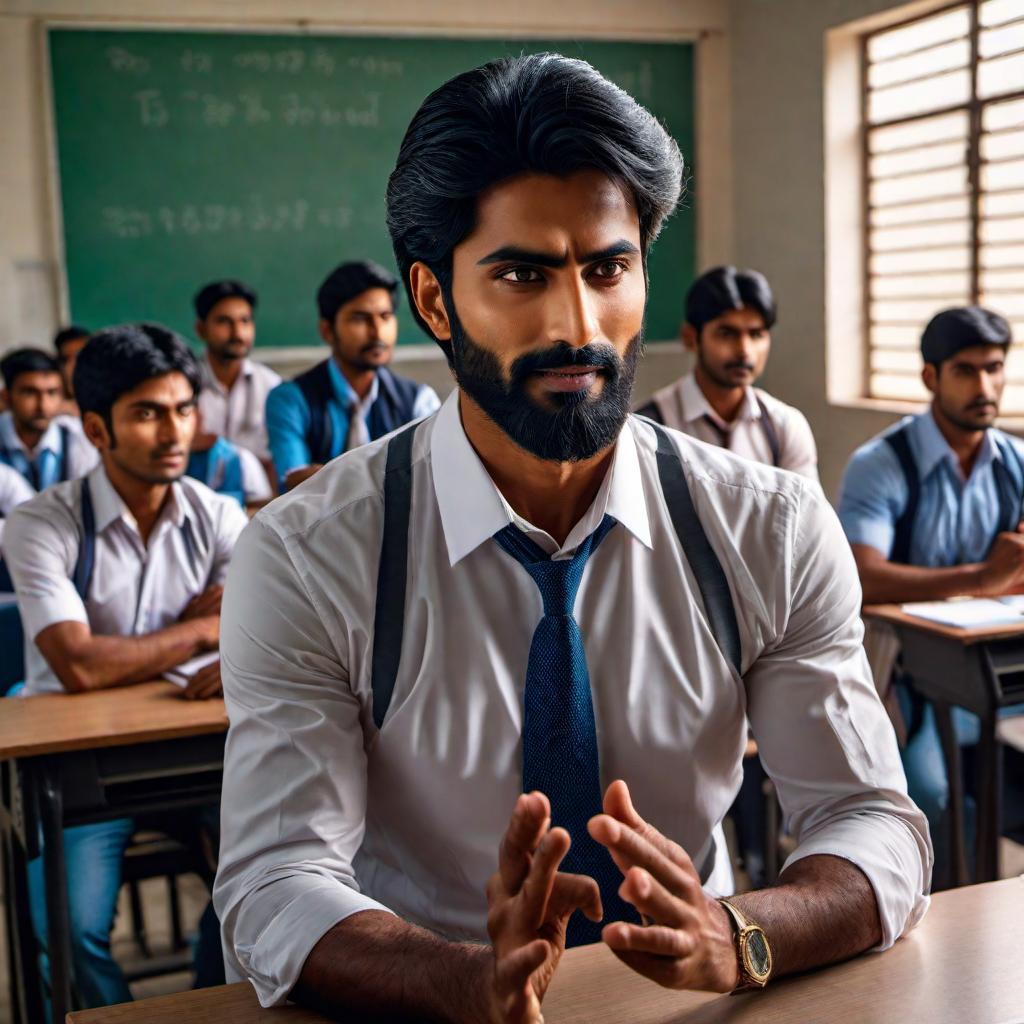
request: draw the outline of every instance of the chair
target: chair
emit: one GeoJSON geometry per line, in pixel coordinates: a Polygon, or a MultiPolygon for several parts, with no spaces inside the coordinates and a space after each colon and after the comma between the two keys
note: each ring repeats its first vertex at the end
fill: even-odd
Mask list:
{"type": "Polygon", "coordinates": [[[12,687],[24,679],[24,646],[22,626],[15,598],[12,593],[0,593],[0,665],[0,697],[5,696],[12,687]]]}

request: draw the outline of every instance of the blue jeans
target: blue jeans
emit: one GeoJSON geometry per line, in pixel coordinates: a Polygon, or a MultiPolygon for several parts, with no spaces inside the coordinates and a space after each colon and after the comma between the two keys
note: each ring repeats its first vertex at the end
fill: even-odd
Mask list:
{"type": "MultiPolygon", "coordinates": [[[[76,988],[85,1009],[132,1001],[132,997],[122,971],[111,955],[110,936],[114,921],[122,868],[122,857],[134,831],[134,821],[125,819],[64,828],[64,839],[67,874],[71,941],[71,965],[76,988]]],[[[41,855],[28,863],[29,897],[33,926],[38,939],[45,950],[47,943],[46,895],[42,859],[41,855]]],[[[48,962],[44,953],[41,959],[42,976],[49,978],[48,962]]]]}

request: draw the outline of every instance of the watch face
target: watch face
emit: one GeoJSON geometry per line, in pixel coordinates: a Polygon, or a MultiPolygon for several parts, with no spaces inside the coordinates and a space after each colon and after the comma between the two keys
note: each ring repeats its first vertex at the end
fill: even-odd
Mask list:
{"type": "Polygon", "coordinates": [[[764,933],[759,929],[755,928],[746,933],[744,946],[748,968],[750,972],[756,980],[766,979],[770,973],[772,964],[770,951],[764,933]]]}

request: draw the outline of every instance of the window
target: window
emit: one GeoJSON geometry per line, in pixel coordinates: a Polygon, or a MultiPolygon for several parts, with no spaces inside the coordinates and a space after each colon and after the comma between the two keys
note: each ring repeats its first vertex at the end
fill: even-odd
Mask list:
{"type": "Polygon", "coordinates": [[[1005,315],[1013,327],[1016,356],[1008,361],[1003,412],[1024,415],[1024,0],[973,0],[863,36],[865,228],[866,395],[877,400],[919,401],[927,397],[920,379],[919,336],[933,313],[948,306],[978,303],[1005,315]]]}

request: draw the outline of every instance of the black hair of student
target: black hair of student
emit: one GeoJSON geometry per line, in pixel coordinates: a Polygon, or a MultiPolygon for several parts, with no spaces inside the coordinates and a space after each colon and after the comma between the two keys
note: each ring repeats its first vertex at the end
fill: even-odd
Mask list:
{"type": "Polygon", "coordinates": [[[699,335],[705,324],[727,312],[747,307],[759,313],[763,319],[765,329],[770,329],[776,321],[777,309],[773,293],[765,276],[756,270],[748,269],[738,269],[734,266],[720,266],[707,271],[694,281],[687,293],[685,301],[685,322],[694,327],[699,335]]]}
{"type": "Polygon", "coordinates": [[[393,309],[399,281],[390,271],[370,260],[345,262],[331,271],[319,287],[316,297],[319,316],[333,325],[337,312],[342,306],[367,290],[379,288],[387,290],[391,295],[393,309]]]}
{"type": "Polygon", "coordinates": [[[452,250],[474,229],[478,197],[488,188],[524,173],[543,173],[563,178],[582,170],[598,171],[621,183],[631,195],[639,216],[641,247],[644,258],[667,217],[675,210],[683,190],[684,161],[676,143],[651,113],[584,61],[551,52],[496,60],[456,76],[429,95],[415,114],[405,134],[386,192],[387,222],[399,269],[417,323],[431,335],[416,308],[408,283],[412,264],[422,260],[440,281],[447,302],[451,296],[452,250]]]}
{"type": "Polygon", "coordinates": [[[101,330],[92,336],[78,356],[73,377],[73,390],[81,413],[94,412],[100,415],[113,436],[111,410],[117,400],[146,381],[175,372],[183,373],[197,396],[201,387],[200,366],[184,339],[166,327],[150,323],[119,325],[101,330]]]}
{"type": "Polygon", "coordinates": [[[25,347],[13,351],[4,356],[0,363],[0,372],[7,390],[12,390],[18,377],[24,374],[36,372],[53,373],[59,373],[57,361],[51,354],[39,349],[29,347],[25,347]]]}
{"type": "Polygon", "coordinates": [[[59,330],[54,338],[54,346],[57,352],[58,358],[61,358],[64,346],[72,342],[82,338],[88,338],[92,332],[88,329],[79,325],[70,325],[59,330]]]}
{"type": "Polygon", "coordinates": [[[258,298],[256,292],[243,282],[233,279],[226,279],[205,284],[195,295],[193,301],[196,314],[199,320],[205,320],[218,302],[228,298],[241,298],[247,302],[252,310],[256,309],[258,298]]]}
{"type": "Polygon", "coordinates": [[[921,350],[923,362],[935,366],[937,372],[941,372],[941,364],[964,349],[979,346],[998,346],[1007,351],[1012,342],[1012,331],[1007,320],[998,313],[979,306],[965,306],[945,309],[934,315],[923,331],[921,339],[921,350]]]}

